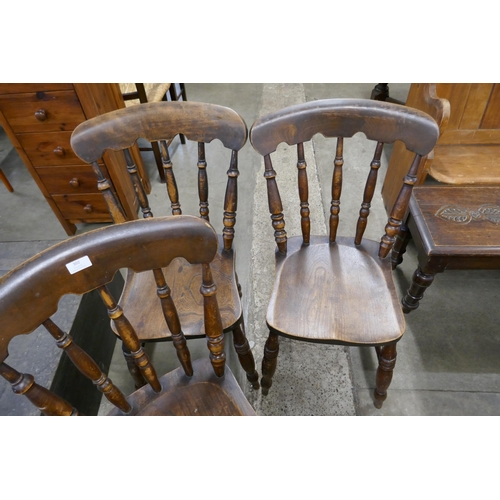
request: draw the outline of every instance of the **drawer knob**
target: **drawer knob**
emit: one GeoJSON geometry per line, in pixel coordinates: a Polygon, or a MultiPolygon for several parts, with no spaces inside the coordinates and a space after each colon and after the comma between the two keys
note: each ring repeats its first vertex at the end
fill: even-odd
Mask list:
{"type": "Polygon", "coordinates": [[[57,146],[53,151],[54,154],[59,157],[64,157],[65,155],[65,150],[61,146],[57,146]]]}
{"type": "Polygon", "coordinates": [[[74,177],[69,182],[70,185],[74,188],[78,188],[80,185],[78,178],[74,177]]]}
{"type": "Polygon", "coordinates": [[[87,204],[83,209],[86,213],[91,213],[93,210],[93,208],[91,204],[87,204]]]}
{"type": "Polygon", "coordinates": [[[36,119],[42,122],[46,120],[47,118],[47,113],[45,109],[40,109],[36,111],[35,114],[36,119]]]}

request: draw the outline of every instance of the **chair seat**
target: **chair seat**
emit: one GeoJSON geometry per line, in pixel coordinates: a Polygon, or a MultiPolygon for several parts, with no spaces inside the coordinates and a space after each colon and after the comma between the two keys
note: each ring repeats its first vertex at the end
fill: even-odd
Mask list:
{"type": "Polygon", "coordinates": [[[404,333],[405,321],[393,281],[390,259],[378,259],[379,243],[365,238],[360,246],[356,247],[352,238],[338,237],[336,244],[330,244],[327,237],[312,236],[310,246],[303,246],[301,237],[289,237],[287,256],[276,253],[276,278],[267,313],[267,323],[270,328],[284,335],[309,341],[353,345],[365,344],[370,345],[385,344],[399,339],[404,333]]]}
{"type": "MultiPolygon", "coordinates": [[[[148,102],[160,102],[163,98],[170,87],[171,83],[144,83],[144,87],[145,89],[148,102]]],[[[134,83],[119,83],[121,93],[125,94],[137,91],[134,83]]],[[[131,106],[139,103],[139,98],[125,101],[125,106],[131,106]]]]}
{"type": "MultiPolygon", "coordinates": [[[[181,367],[166,374],[159,379],[163,390],[159,393],[155,393],[151,387],[147,385],[136,391],[127,398],[132,407],[132,411],[127,415],[148,416],[256,416],[255,412],[246,399],[241,389],[228,366],[225,367],[225,375],[220,378],[215,375],[208,358],[204,358],[193,361],[194,373],[192,377],[187,377],[181,367]]],[[[120,410],[115,408],[107,415],[114,416],[122,416],[126,415],[120,410]]]]}
{"type": "MultiPolygon", "coordinates": [[[[156,284],[152,272],[136,273],[129,271],[126,282],[119,304],[127,313],[127,317],[134,328],[141,341],[165,340],[170,338],[171,334],[165,321],[160,303],[156,293],[156,284]]],[[[202,278],[202,270],[200,265],[191,265],[185,260],[177,257],[168,267],[163,269],[166,281],[171,290],[172,297],[176,305],[183,333],[187,337],[205,337],[203,309],[203,298],[199,292],[202,278]]],[[[242,314],[241,300],[238,294],[234,264],[234,251],[220,251],[223,246],[222,236],[219,235],[219,250],[211,266],[212,275],[217,288],[217,297],[224,331],[229,331],[238,321],[242,314]]]]}

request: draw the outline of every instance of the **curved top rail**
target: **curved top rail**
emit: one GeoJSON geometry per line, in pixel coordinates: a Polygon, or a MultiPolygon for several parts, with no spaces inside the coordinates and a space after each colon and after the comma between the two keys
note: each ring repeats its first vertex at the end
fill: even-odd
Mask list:
{"type": "Polygon", "coordinates": [[[218,239],[213,228],[203,219],[186,215],[143,219],[109,226],[68,239],[38,254],[0,278],[0,363],[8,356],[8,342],[17,335],[30,333],[57,311],[60,298],[67,294],[82,294],[110,282],[119,269],[128,268],[137,272],[166,267],[175,257],[182,257],[192,264],[211,262],[217,253],[218,239]],[[69,269],[75,268],[75,261],[89,258],[90,266],[72,274],[69,269]]]}
{"type": "Polygon", "coordinates": [[[247,127],[242,117],[232,109],[222,106],[191,101],[177,101],[175,102],[164,102],[146,103],[117,110],[89,119],[76,127],[71,138],[71,146],[78,157],[88,163],[96,162],[108,148],[116,151],[131,147],[140,138],[144,138],[151,142],[172,138],[178,134],[183,134],[190,140],[208,143],[215,139],[221,140],[225,147],[237,151],[243,147],[247,138],[247,127]]]}
{"type": "Polygon", "coordinates": [[[358,132],[363,132],[368,139],[389,143],[399,140],[405,143],[407,149],[423,156],[432,150],[439,136],[439,130],[435,121],[427,114],[421,111],[396,104],[366,99],[329,99],[314,101],[288,107],[277,112],[266,115],[255,122],[250,131],[250,140],[253,146],[261,155],[265,156],[275,151],[278,145],[282,142],[292,145],[308,141],[318,132],[327,137],[351,137],[358,132]]]}

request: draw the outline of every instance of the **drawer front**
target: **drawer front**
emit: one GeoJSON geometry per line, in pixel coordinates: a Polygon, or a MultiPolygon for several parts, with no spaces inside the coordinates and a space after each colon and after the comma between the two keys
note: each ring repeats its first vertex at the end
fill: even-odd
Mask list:
{"type": "Polygon", "coordinates": [[[73,84],[69,83],[0,83],[0,95],[6,94],[27,93],[31,92],[50,91],[73,90],[73,84]]]}
{"type": "Polygon", "coordinates": [[[21,134],[17,135],[17,138],[28,157],[35,167],[41,166],[88,165],[88,164],[79,159],[73,151],[70,144],[70,140],[72,132],[53,132],[51,133],[41,133],[21,134]]]}
{"type": "MultiPolygon", "coordinates": [[[[97,178],[91,166],[66,166],[62,167],[39,167],[36,171],[50,194],[72,194],[95,193],[100,193],[97,187],[97,178]]],[[[101,169],[106,177],[109,178],[105,168],[101,165],[101,169]]]]}
{"type": "Polygon", "coordinates": [[[65,219],[73,221],[90,222],[113,222],[103,195],[99,194],[67,194],[65,195],[53,195],[52,197],[65,219]]]}
{"type": "Polygon", "coordinates": [[[45,92],[41,91],[35,93],[0,95],[0,110],[5,116],[15,134],[35,132],[52,132],[64,130],[72,131],[76,126],[86,120],[86,119],[75,91],[45,92]]]}

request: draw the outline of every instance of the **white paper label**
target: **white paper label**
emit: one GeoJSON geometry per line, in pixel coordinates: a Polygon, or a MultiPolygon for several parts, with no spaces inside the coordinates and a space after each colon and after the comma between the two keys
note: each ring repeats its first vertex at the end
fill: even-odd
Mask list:
{"type": "Polygon", "coordinates": [[[66,266],[70,274],[74,274],[82,270],[91,266],[92,266],[92,264],[88,256],[85,256],[81,258],[66,264],[66,266]]]}

